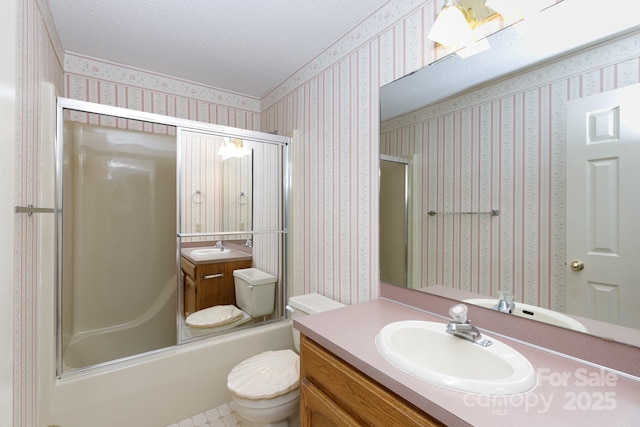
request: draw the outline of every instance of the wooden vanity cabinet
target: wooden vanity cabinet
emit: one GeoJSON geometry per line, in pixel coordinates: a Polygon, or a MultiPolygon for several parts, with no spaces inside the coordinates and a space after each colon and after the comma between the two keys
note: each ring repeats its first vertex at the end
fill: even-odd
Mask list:
{"type": "Polygon", "coordinates": [[[444,425],[394,393],[379,384],[307,337],[301,334],[301,370],[300,427],[306,427],[391,426],[444,426],[444,425]]]}
{"type": "Polygon", "coordinates": [[[237,269],[251,268],[252,260],[245,260],[222,262],[203,264],[194,264],[183,256],[181,259],[181,267],[183,279],[183,309],[185,317],[199,310],[217,305],[236,305],[234,280],[233,271],[237,269]]]}

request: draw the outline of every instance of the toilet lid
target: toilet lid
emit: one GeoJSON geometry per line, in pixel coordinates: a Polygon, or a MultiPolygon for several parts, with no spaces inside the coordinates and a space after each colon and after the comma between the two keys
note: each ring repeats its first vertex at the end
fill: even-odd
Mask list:
{"type": "Polygon", "coordinates": [[[227,388],[237,396],[249,399],[268,399],[280,396],[298,388],[299,384],[299,356],[290,349],[277,351],[267,351],[246,359],[232,369],[227,379],[227,388]]]}
{"type": "Polygon", "coordinates": [[[226,325],[235,322],[243,317],[243,312],[233,305],[218,305],[194,312],[185,319],[187,325],[197,328],[211,328],[226,325]]]}

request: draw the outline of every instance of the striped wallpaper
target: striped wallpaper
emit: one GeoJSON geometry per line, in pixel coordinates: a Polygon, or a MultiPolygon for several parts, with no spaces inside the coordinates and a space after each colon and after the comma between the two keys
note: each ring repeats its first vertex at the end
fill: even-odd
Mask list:
{"type": "Polygon", "coordinates": [[[527,72],[514,77],[389,121],[382,125],[381,149],[384,154],[402,157],[416,155],[414,183],[417,189],[414,205],[418,231],[414,234],[413,250],[418,260],[414,265],[415,286],[444,285],[497,297],[497,289],[511,289],[516,300],[558,310],[564,310],[565,136],[565,104],[569,100],[640,82],[640,32],[527,72]],[[429,216],[426,212],[485,211],[500,209],[500,216],[429,216]]]}
{"type": "Polygon", "coordinates": [[[300,134],[302,152],[295,168],[304,171],[294,183],[295,200],[300,204],[293,209],[301,214],[292,217],[293,230],[302,230],[296,244],[301,250],[294,252],[292,278],[297,293],[318,292],[348,304],[367,301],[378,296],[378,229],[379,87],[432,61],[434,57],[433,45],[425,39],[438,7],[431,2],[413,1],[392,1],[386,5],[263,99],[262,131],[290,134],[295,128],[300,134]]]}
{"type": "MultiPolygon", "coordinates": [[[[55,33],[48,11],[36,0],[16,1],[18,44],[16,54],[17,97],[16,102],[16,136],[15,151],[16,173],[13,203],[18,206],[40,206],[43,185],[41,171],[43,151],[40,129],[40,82],[45,81],[53,82],[61,95],[63,88],[63,51],[55,33]]],[[[14,232],[14,282],[13,324],[14,328],[13,383],[13,425],[26,427],[38,425],[38,393],[42,385],[38,376],[39,368],[39,331],[50,324],[50,319],[46,319],[45,327],[39,315],[39,296],[41,255],[40,244],[42,230],[39,216],[15,215],[14,232]]]]}
{"type": "Polygon", "coordinates": [[[202,232],[241,230],[244,223],[244,229],[250,228],[247,224],[253,204],[253,197],[249,198],[248,194],[253,192],[250,179],[252,156],[222,160],[217,151],[223,142],[222,137],[194,132],[183,132],[181,146],[182,171],[181,176],[182,191],[181,210],[182,214],[181,233],[197,233],[196,225],[200,224],[202,232]],[[240,204],[240,192],[247,194],[244,198],[245,204],[240,204]]]}
{"type": "Polygon", "coordinates": [[[64,61],[64,96],[75,99],[137,110],[203,122],[254,130],[260,130],[260,102],[256,99],[227,92],[223,90],[204,86],[197,83],[181,80],[144,70],[141,70],[67,52],[64,61]]]}

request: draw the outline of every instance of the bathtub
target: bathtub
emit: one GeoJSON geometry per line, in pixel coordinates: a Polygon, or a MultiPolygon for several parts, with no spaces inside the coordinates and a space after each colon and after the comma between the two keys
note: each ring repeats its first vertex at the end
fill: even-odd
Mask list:
{"type": "Polygon", "coordinates": [[[47,398],[43,402],[41,425],[109,427],[114,426],[137,426],[162,427],[231,401],[231,397],[226,388],[226,377],[235,365],[246,358],[263,351],[293,348],[291,323],[283,320],[221,336],[169,348],[147,355],[78,373],[55,381],[50,386],[47,398]]]}

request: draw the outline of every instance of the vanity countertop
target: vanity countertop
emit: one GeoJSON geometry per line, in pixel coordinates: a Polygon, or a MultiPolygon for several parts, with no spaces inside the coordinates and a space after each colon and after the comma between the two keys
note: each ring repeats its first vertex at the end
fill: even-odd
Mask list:
{"type": "Polygon", "coordinates": [[[382,327],[390,323],[403,320],[422,320],[440,322],[445,326],[447,320],[394,301],[383,298],[309,316],[294,318],[294,325],[298,330],[370,377],[447,425],[509,426],[521,423],[530,426],[573,425],[592,426],[613,425],[635,425],[640,417],[640,381],[622,374],[609,371],[500,336],[494,336],[526,356],[537,371],[538,384],[532,391],[521,395],[496,397],[468,394],[432,385],[408,374],[390,364],[376,349],[375,336],[382,327]]]}
{"type": "Polygon", "coordinates": [[[184,244],[180,251],[181,255],[195,265],[208,264],[214,264],[222,262],[237,261],[242,261],[254,258],[253,257],[253,248],[245,246],[233,241],[225,241],[223,246],[231,251],[231,252],[211,258],[195,257],[190,254],[195,250],[201,249],[204,247],[215,247],[216,242],[201,242],[184,244]]]}
{"type": "MultiPolygon", "coordinates": [[[[252,260],[252,254],[240,250],[233,245],[225,245],[231,251],[226,254],[218,256],[214,258],[207,258],[193,257],[191,254],[192,251],[203,248],[202,246],[184,247],[181,250],[181,255],[195,265],[210,264],[234,261],[248,260],[252,260]]],[[[215,245],[207,245],[211,247],[215,245]]]]}

